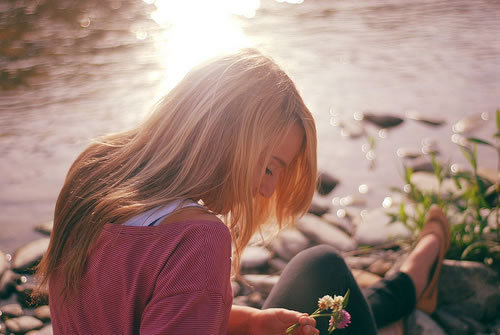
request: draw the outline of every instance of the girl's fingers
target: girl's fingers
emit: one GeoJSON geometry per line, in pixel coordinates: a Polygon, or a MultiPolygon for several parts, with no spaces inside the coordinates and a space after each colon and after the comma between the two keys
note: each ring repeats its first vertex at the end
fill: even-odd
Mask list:
{"type": "Polygon", "coordinates": [[[313,327],[317,326],[316,325],[316,320],[307,316],[303,316],[299,317],[299,323],[302,325],[309,325],[313,327]]]}
{"type": "Polygon", "coordinates": [[[310,325],[306,325],[306,326],[301,327],[301,333],[304,335],[319,335],[319,330],[314,327],[310,325]]]}

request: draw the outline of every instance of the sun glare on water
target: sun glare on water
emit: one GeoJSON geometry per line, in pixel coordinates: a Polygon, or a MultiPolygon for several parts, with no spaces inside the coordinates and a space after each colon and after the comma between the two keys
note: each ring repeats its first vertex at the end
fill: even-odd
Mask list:
{"type": "MultiPolygon", "coordinates": [[[[155,37],[155,42],[159,51],[160,63],[165,70],[163,74],[165,79],[162,89],[169,89],[179,82],[189,69],[200,62],[217,54],[251,46],[250,42],[242,31],[238,21],[238,17],[252,18],[260,5],[260,0],[157,0],[153,2],[157,9],[152,15],[152,19],[163,28],[163,32],[155,37]]],[[[152,0],[143,0],[148,2],[152,0]]]]}

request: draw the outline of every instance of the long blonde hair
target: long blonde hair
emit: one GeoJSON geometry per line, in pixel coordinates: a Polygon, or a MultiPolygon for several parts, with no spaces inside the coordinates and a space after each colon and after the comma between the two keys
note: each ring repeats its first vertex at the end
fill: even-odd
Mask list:
{"type": "Polygon", "coordinates": [[[56,204],[53,230],[49,247],[38,268],[38,275],[44,285],[57,270],[62,270],[65,282],[65,293],[75,292],[84,271],[87,255],[105,223],[121,224],[138,214],[174,200],[188,198],[202,201],[213,213],[222,215],[232,234],[235,248],[233,262],[236,273],[239,266],[239,256],[251,237],[262,223],[274,218],[282,225],[307,211],[313,195],[316,181],[316,132],[313,118],[289,77],[269,58],[252,49],[246,49],[234,54],[217,57],[195,68],[157,104],[152,114],[144,123],[132,130],[106,136],[92,144],[76,159],[69,171],[56,204]],[[252,191],[259,162],[268,159],[271,151],[295,122],[304,128],[304,141],[297,157],[280,176],[275,192],[271,198],[255,197],[252,191]]]}

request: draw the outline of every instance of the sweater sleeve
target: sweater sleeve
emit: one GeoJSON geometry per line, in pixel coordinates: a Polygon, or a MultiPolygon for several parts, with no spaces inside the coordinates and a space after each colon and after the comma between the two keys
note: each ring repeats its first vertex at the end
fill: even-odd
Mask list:
{"type": "Polygon", "coordinates": [[[231,256],[231,239],[228,229],[220,223],[197,225],[184,232],[174,252],[169,257],[158,276],[152,297],[143,311],[140,330],[140,334],[222,334],[226,332],[227,324],[232,301],[232,292],[230,282],[231,256]]]}

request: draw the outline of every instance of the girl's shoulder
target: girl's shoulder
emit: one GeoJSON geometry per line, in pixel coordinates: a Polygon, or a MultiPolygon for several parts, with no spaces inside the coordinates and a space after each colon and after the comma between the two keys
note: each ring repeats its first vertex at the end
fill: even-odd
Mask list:
{"type": "Polygon", "coordinates": [[[186,221],[212,221],[218,223],[223,223],[217,216],[203,208],[197,207],[186,207],[175,212],[163,219],[159,225],[165,225],[171,223],[186,221]]]}

